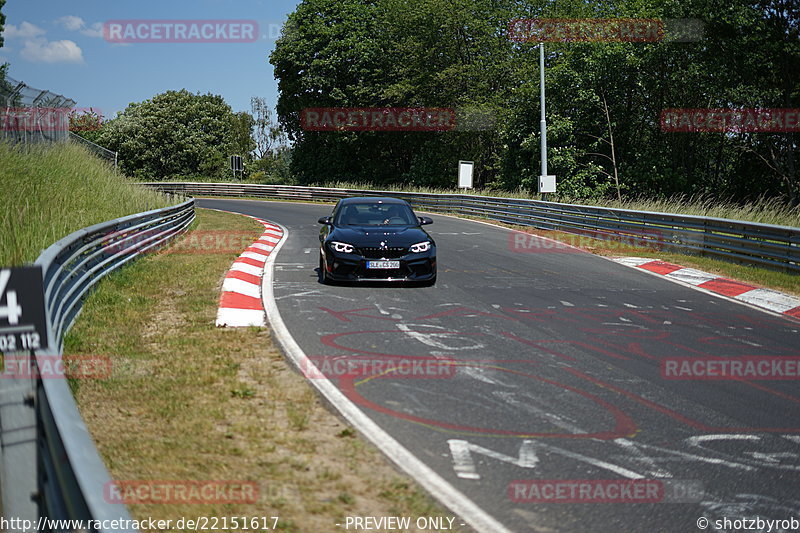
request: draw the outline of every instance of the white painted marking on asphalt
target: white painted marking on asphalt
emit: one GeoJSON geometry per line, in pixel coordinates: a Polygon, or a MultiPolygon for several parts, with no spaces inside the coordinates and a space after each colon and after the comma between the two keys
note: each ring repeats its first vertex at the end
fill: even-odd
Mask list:
{"type": "Polygon", "coordinates": [[[539,442],[537,446],[559,454],[569,458],[579,460],[599,468],[605,469],[630,479],[644,479],[643,475],[618,465],[590,457],[574,452],[569,451],[552,445],[549,445],[539,442]]]}
{"type": "Polygon", "coordinates": [[[286,294],[274,298],[277,300],[288,298],[297,298],[302,296],[317,295],[321,294],[321,290],[307,290],[309,291],[304,291],[296,293],[286,294]]]}
{"type": "Polygon", "coordinates": [[[663,469],[650,457],[644,454],[639,448],[635,446],[633,442],[624,438],[618,438],[612,441],[622,447],[636,456],[636,459],[646,464],[649,468],[649,475],[661,478],[672,478],[673,476],[670,472],[663,469]]]}
{"type": "Polygon", "coordinates": [[[486,369],[479,367],[463,365],[458,367],[457,373],[463,374],[474,379],[486,383],[506,387],[515,387],[512,385],[498,380],[493,377],[486,375],[486,369]]]}
{"type": "Polygon", "coordinates": [[[625,303],[623,303],[624,306],[630,308],[637,309],[640,307],[633,304],[625,303]]]}
{"type": "Polygon", "coordinates": [[[485,344],[475,341],[474,344],[465,346],[451,346],[438,339],[443,338],[452,338],[455,334],[447,332],[445,333],[428,333],[417,331],[412,331],[411,326],[418,328],[426,327],[446,330],[445,327],[427,324],[397,324],[397,328],[413,339],[432,347],[450,351],[459,351],[480,349],[485,348],[485,344]]]}
{"type": "Polygon", "coordinates": [[[533,405],[534,398],[530,395],[524,395],[528,398],[524,400],[517,398],[517,393],[506,391],[493,391],[492,394],[502,399],[507,403],[516,407],[523,411],[533,414],[545,419],[561,429],[574,434],[584,434],[588,432],[555,414],[540,408],[533,405]]]}
{"type": "Polygon", "coordinates": [[[453,466],[454,470],[459,478],[476,480],[480,479],[480,475],[478,474],[470,453],[467,441],[457,440],[448,440],[448,443],[454,465],[453,466]]]}
{"type": "Polygon", "coordinates": [[[566,307],[574,307],[574,304],[571,303],[567,301],[560,301],[561,304],[566,307]]]}
{"type": "Polygon", "coordinates": [[[514,457],[459,439],[449,439],[448,443],[453,461],[453,467],[458,477],[466,479],[480,479],[471,456],[473,452],[493,459],[523,468],[535,468],[539,461],[534,448],[534,441],[526,439],[521,442],[519,453],[519,457],[514,457]]]}
{"type": "Polygon", "coordinates": [[[737,341],[742,343],[745,344],[756,347],[764,347],[761,344],[745,339],[738,338],[737,341]]]}
{"type": "Polygon", "coordinates": [[[674,306],[674,308],[685,311],[689,312],[694,311],[690,308],[689,308],[678,306],[674,306]]]}
{"type": "Polygon", "coordinates": [[[383,309],[379,303],[375,302],[374,304],[378,311],[383,315],[390,315],[390,312],[383,309]]]}

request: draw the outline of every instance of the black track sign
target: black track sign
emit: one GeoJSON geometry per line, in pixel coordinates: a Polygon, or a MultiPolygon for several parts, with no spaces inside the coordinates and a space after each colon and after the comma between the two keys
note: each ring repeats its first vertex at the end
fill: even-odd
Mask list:
{"type": "Polygon", "coordinates": [[[0,267],[0,353],[4,354],[19,351],[27,351],[47,348],[48,341],[44,297],[43,276],[41,266],[33,267],[16,267],[8,268],[0,267]]]}

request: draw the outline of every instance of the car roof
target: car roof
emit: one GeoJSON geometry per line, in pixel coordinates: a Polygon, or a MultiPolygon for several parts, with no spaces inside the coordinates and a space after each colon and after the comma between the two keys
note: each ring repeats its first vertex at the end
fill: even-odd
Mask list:
{"type": "Polygon", "coordinates": [[[339,205],[346,205],[354,203],[375,203],[398,204],[402,204],[409,205],[406,201],[401,199],[390,197],[350,197],[339,200],[339,205]]]}

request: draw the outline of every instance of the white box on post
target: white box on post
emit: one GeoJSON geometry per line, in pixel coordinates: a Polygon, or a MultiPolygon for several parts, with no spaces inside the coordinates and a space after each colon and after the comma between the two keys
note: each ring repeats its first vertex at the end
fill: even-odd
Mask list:
{"type": "Polygon", "coordinates": [[[548,175],[546,176],[540,176],[539,182],[539,186],[538,193],[556,193],[556,175],[548,175]]]}

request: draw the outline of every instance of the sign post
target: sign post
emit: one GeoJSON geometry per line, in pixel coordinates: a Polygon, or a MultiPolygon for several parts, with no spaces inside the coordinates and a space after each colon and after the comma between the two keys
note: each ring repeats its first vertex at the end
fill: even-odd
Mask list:
{"type": "Polygon", "coordinates": [[[236,179],[236,171],[240,172],[240,178],[243,177],[243,164],[242,157],[237,155],[233,155],[229,157],[230,167],[233,172],[233,178],[236,179]]]}

